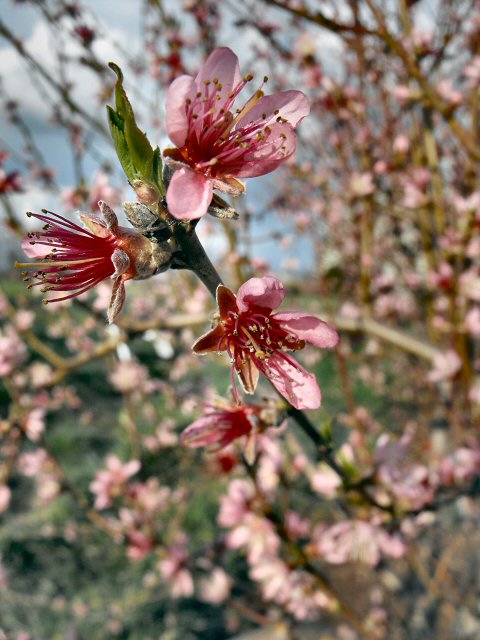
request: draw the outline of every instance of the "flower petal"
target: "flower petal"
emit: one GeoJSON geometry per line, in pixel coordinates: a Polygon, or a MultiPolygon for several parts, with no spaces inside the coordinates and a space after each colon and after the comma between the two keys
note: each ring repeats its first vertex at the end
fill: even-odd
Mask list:
{"type": "Polygon", "coordinates": [[[219,93],[221,99],[217,101],[217,108],[221,109],[227,100],[235,87],[241,82],[242,78],[237,57],[231,49],[225,47],[221,48],[216,48],[209,56],[195,79],[196,89],[203,92],[205,82],[217,80],[222,89],[219,93]]]}
{"type": "Polygon", "coordinates": [[[244,117],[240,119],[237,125],[237,130],[249,123],[259,119],[265,120],[265,124],[271,124],[277,122],[279,118],[286,121],[293,127],[298,126],[303,118],[309,114],[310,110],[310,105],[307,97],[301,91],[289,90],[262,97],[244,117]]]}
{"type": "Polygon", "coordinates": [[[174,173],[169,185],[166,196],[169,211],[176,219],[195,219],[201,217],[206,213],[212,198],[213,190],[212,183],[201,174],[195,172],[188,168],[182,168],[174,173]]]}
{"type": "Polygon", "coordinates": [[[197,339],[192,346],[192,350],[197,354],[202,355],[208,352],[216,352],[225,350],[224,348],[220,348],[220,342],[225,335],[225,331],[222,325],[219,324],[207,333],[197,339]]]}
{"type": "Polygon", "coordinates": [[[296,135],[290,124],[278,123],[274,123],[270,128],[267,139],[263,142],[259,148],[254,137],[252,144],[252,150],[244,155],[241,166],[236,172],[236,176],[243,178],[255,177],[267,174],[273,171],[294,154],[296,147],[296,135]]]}
{"type": "Polygon", "coordinates": [[[216,442],[221,439],[222,433],[219,428],[220,426],[217,414],[211,414],[202,417],[187,427],[182,433],[180,437],[181,443],[184,446],[195,448],[209,445],[216,442]]]}
{"type": "Polygon", "coordinates": [[[51,252],[48,247],[43,244],[36,243],[31,237],[28,236],[22,239],[21,245],[22,249],[27,257],[37,259],[37,260],[42,259],[51,252]]]}
{"type": "Polygon", "coordinates": [[[292,359],[284,355],[276,353],[271,356],[268,363],[270,368],[268,372],[262,370],[262,373],[266,376],[285,399],[298,409],[316,409],[320,407],[322,398],[320,389],[317,382],[314,374],[306,371],[302,366],[292,359]]]}
{"type": "Polygon", "coordinates": [[[187,75],[182,75],[175,79],[170,86],[167,93],[166,110],[166,126],[169,137],[174,144],[180,147],[185,143],[188,130],[188,121],[186,109],[186,100],[192,88],[194,82],[192,77],[187,75]]]}
{"type": "Polygon", "coordinates": [[[223,285],[218,285],[216,293],[216,298],[219,309],[220,316],[223,318],[227,317],[229,312],[237,313],[238,311],[236,300],[236,298],[232,291],[223,285]]]}
{"type": "Polygon", "coordinates": [[[255,277],[250,279],[239,288],[237,296],[237,305],[240,312],[244,312],[248,310],[253,306],[261,308],[270,311],[276,309],[283,301],[285,294],[284,286],[281,281],[272,276],[266,276],[262,277],[255,277]]]}
{"type": "Polygon", "coordinates": [[[259,371],[252,360],[250,358],[243,362],[237,358],[236,369],[245,392],[252,395],[255,391],[259,377],[259,371]]]}
{"type": "Polygon", "coordinates": [[[300,312],[284,312],[275,314],[272,316],[280,325],[284,330],[302,340],[308,341],[316,346],[323,348],[333,348],[338,344],[339,336],[336,330],[325,322],[314,316],[300,312]]]}

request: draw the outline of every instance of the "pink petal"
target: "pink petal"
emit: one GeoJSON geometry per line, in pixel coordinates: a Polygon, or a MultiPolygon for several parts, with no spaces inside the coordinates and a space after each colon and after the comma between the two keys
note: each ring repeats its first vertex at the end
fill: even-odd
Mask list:
{"type": "Polygon", "coordinates": [[[27,236],[22,240],[21,245],[22,249],[27,257],[37,259],[44,259],[50,252],[49,248],[45,245],[36,243],[34,240],[27,236]]]}
{"type": "Polygon", "coordinates": [[[225,349],[220,349],[220,342],[225,334],[225,330],[222,325],[219,324],[210,331],[199,338],[197,340],[192,346],[192,350],[198,355],[202,355],[209,352],[217,352],[225,349]]]}
{"type": "Polygon", "coordinates": [[[240,312],[244,312],[255,306],[270,311],[276,309],[283,301],[285,294],[284,287],[280,280],[272,276],[266,276],[262,277],[255,277],[250,279],[239,288],[237,296],[237,305],[240,312]]]}
{"type": "Polygon", "coordinates": [[[218,109],[222,108],[234,88],[242,81],[242,77],[239,66],[237,57],[230,48],[216,48],[209,56],[195,79],[195,85],[198,90],[203,92],[205,82],[209,81],[212,82],[215,78],[222,87],[222,89],[219,93],[222,99],[217,102],[218,109]]]}
{"type": "Polygon", "coordinates": [[[271,317],[276,320],[284,330],[302,340],[305,340],[321,348],[333,348],[338,344],[339,338],[337,331],[327,323],[316,317],[302,312],[285,312],[276,314],[271,317]]]}
{"type": "Polygon", "coordinates": [[[270,132],[268,136],[267,143],[263,142],[261,148],[257,149],[255,137],[252,142],[252,150],[243,157],[241,167],[236,173],[237,176],[242,178],[255,177],[269,173],[274,170],[294,154],[296,147],[296,135],[292,128],[289,124],[277,123],[270,126],[270,132]]]}
{"type": "Polygon", "coordinates": [[[258,119],[264,119],[266,124],[272,124],[279,118],[286,120],[293,127],[298,126],[302,119],[308,115],[310,111],[310,105],[308,99],[302,92],[294,90],[289,90],[262,97],[243,118],[241,118],[237,125],[237,129],[242,127],[251,122],[258,119]],[[279,113],[274,113],[277,109],[279,113]]]}
{"type": "Polygon", "coordinates": [[[206,213],[212,198],[213,190],[212,183],[201,174],[195,172],[188,168],[184,168],[175,172],[170,182],[166,196],[169,211],[176,219],[195,219],[201,217],[206,213]]]}
{"type": "Polygon", "coordinates": [[[259,375],[259,371],[254,362],[250,359],[248,359],[244,362],[237,358],[236,365],[238,369],[238,374],[242,384],[244,391],[249,394],[253,394],[255,390],[258,383],[259,375]]]}
{"type": "Polygon", "coordinates": [[[229,312],[237,313],[238,309],[237,308],[236,298],[232,291],[223,285],[218,285],[216,292],[216,298],[219,310],[219,313],[222,318],[228,317],[229,312]]]}
{"type": "Polygon", "coordinates": [[[202,447],[216,442],[221,439],[223,433],[220,429],[220,424],[216,415],[206,415],[194,422],[182,432],[180,439],[183,446],[192,447],[202,447]]]}
{"type": "Polygon", "coordinates": [[[170,86],[167,93],[166,110],[166,125],[168,134],[173,143],[179,147],[183,146],[185,142],[188,130],[188,121],[186,111],[186,100],[192,88],[193,82],[193,77],[186,75],[182,75],[175,79],[170,86]]]}
{"type": "Polygon", "coordinates": [[[321,403],[321,392],[314,374],[308,372],[296,361],[294,366],[284,355],[275,354],[270,357],[269,362],[270,371],[274,371],[274,375],[263,370],[262,372],[271,382],[280,393],[284,397],[297,409],[316,409],[320,407],[321,403]]]}

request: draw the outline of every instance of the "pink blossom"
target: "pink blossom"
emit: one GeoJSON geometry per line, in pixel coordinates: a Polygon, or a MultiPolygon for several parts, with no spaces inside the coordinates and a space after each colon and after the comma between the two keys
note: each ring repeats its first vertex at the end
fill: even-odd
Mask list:
{"type": "Polygon", "coordinates": [[[194,448],[216,444],[221,448],[226,446],[235,440],[250,433],[256,427],[255,414],[255,408],[244,405],[234,404],[219,400],[214,404],[206,404],[206,410],[205,415],[197,420],[184,430],[181,436],[181,442],[185,446],[194,448]]]}
{"type": "Polygon", "coordinates": [[[242,523],[233,528],[227,535],[226,542],[228,548],[234,549],[245,548],[249,562],[254,564],[267,553],[275,553],[280,546],[280,540],[274,529],[273,524],[262,515],[258,515],[252,512],[248,512],[245,516],[242,523]]]}
{"type": "Polygon", "coordinates": [[[254,498],[255,493],[253,485],[245,480],[235,479],[230,482],[227,495],[222,497],[220,501],[220,510],[217,519],[219,525],[225,527],[232,527],[242,522],[245,516],[250,510],[250,504],[254,498]]]}
{"type": "Polygon", "coordinates": [[[440,353],[436,355],[433,361],[433,368],[428,375],[428,379],[432,382],[439,382],[453,378],[461,368],[462,362],[457,353],[454,350],[450,349],[445,352],[440,353]]]}
{"type": "Polygon", "coordinates": [[[271,275],[260,278],[252,278],[240,287],[237,297],[225,286],[220,285],[217,290],[217,301],[219,308],[219,323],[209,332],[197,340],[193,346],[195,352],[201,354],[213,351],[226,351],[232,362],[232,384],[236,393],[233,371],[237,371],[246,393],[255,392],[260,372],[269,379],[279,392],[297,409],[317,409],[321,403],[321,392],[314,375],[309,373],[286,352],[304,348],[306,340],[321,348],[332,348],[338,343],[338,334],[333,328],[315,316],[300,312],[271,313],[282,303],[285,293],[283,284],[271,275]]]}
{"type": "Polygon", "coordinates": [[[127,539],[128,539],[127,554],[128,558],[133,561],[139,561],[148,555],[155,547],[155,541],[148,535],[142,531],[134,530],[128,534],[127,539]]]}
{"type": "Polygon", "coordinates": [[[465,329],[475,338],[480,339],[480,307],[476,306],[469,310],[465,317],[465,329]]]}
{"type": "Polygon", "coordinates": [[[11,375],[13,372],[24,359],[26,352],[26,346],[11,326],[7,326],[3,334],[0,331],[0,377],[11,375]]]}
{"type": "Polygon", "coordinates": [[[406,154],[410,147],[410,142],[409,138],[405,135],[401,134],[396,137],[393,142],[393,148],[394,152],[401,154],[406,154]]]}
{"type": "Polygon", "coordinates": [[[294,153],[296,144],[294,129],[309,112],[308,99],[299,91],[287,91],[265,96],[261,88],[234,115],[230,110],[235,100],[252,76],[241,77],[237,57],[229,48],[218,48],[212,52],[195,78],[185,75],[176,78],[169,88],[167,96],[167,131],[176,148],[165,151],[166,162],[176,169],[168,188],[166,197],[170,213],[177,218],[193,219],[205,215],[211,201],[214,188],[234,196],[244,191],[244,185],[237,179],[264,175],[274,170],[294,153]]]}
{"type": "Polygon", "coordinates": [[[109,277],[115,280],[108,315],[109,321],[113,322],[123,306],[125,298],[125,281],[129,279],[143,279],[165,270],[168,266],[169,256],[166,243],[154,244],[133,229],[120,227],[115,213],[101,200],[99,204],[102,217],[91,214],[81,213],[80,217],[86,228],[81,227],[60,215],[44,210],[42,214],[27,213],[27,215],[46,223],[42,230],[29,233],[22,243],[22,247],[28,257],[35,258],[33,263],[16,263],[17,268],[34,269],[32,276],[37,282],[29,286],[42,286],[42,292],[53,291],[64,292],[68,295],[48,299],[48,303],[68,299],[82,294],[109,277]]]}
{"type": "Polygon", "coordinates": [[[109,176],[105,173],[101,171],[96,173],[94,182],[90,189],[89,205],[92,210],[94,209],[99,201],[109,202],[114,206],[118,206],[121,201],[119,190],[111,185],[109,181],[109,176]]]}
{"type": "Polygon", "coordinates": [[[219,567],[215,567],[209,577],[201,579],[199,584],[200,588],[200,598],[203,602],[207,602],[211,604],[219,604],[229,598],[232,582],[231,578],[226,574],[224,570],[219,567]]]}
{"type": "Polygon", "coordinates": [[[480,473],[480,448],[478,444],[473,448],[461,447],[455,450],[453,453],[442,460],[440,466],[440,479],[443,484],[461,483],[474,477],[480,473]]]}
{"type": "Polygon", "coordinates": [[[166,549],[166,557],[159,562],[158,566],[163,577],[168,583],[173,597],[189,597],[193,594],[194,590],[193,578],[190,572],[186,567],[188,557],[188,553],[185,536],[181,535],[175,543],[166,549]]]}
{"type": "Polygon", "coordinates": [[[95,480],[90,484],[90,490],[96,495],[95,508],[100,510],[111,506],[113,499],[121,494],[125,485],[129,478],[137,473],[141,466],[139,460],[132,460],[124,465],[116,455],[109,455],[106,460],[106,469],[97,471],[95,476],[95,480]]]}
{"type": "Polygon", "coordinates": [[[38,441],[43,433],[45,428],[45,410],[42,408],[36,408],[30,411],[25,422],[25,431],[28,437],[33,441],[38,441]]]}
{"type": "Polygon", "coordinates": [[[310,482],[313,490],[320,494],[328,497],[332,497],[336,495],[338,489],[341,485],[341,480],[338,475],[331,468],[324,464],[322,464],[310,475],[310,482]]]}
{"type": "Polygon", "coordinates": [[[332,564],[343,564],[349,561],[360,561],[375,567],[383,554],[396,558],[402,557],[406,551],[405,543],[398,534],[389,534],[381,528],[370,523],[358,520],[340,522],[319,532],[312,546],[312,551],[332,564]]]}
{"type": "Polygon", "coordinates": [[[127,360],[118,362],[114,371],[110,374],[109,378],[114,387],[121,393],[130,393],[137,390],[142,390],[147,384],[149,378],[147,369],[136,360],[127,360]]]}

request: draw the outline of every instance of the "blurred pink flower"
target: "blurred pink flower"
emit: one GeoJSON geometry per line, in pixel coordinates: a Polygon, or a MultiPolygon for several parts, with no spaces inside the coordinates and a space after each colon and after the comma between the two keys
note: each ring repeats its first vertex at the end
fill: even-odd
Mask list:
{"type": "Polygon", "coordinates": [[[378,564],[383,554],[396,558],[402,557],[406,551],[406,546],[399,534],[389,534],[381,528],[368,522],[357,520],[340,522],[325,529],[320,529],[311,546],[313,552],[333,564],[343,564],[349,561],[359,561],[374,566],[378,564]]]}
{"type": "Polygon", "coordinates": [[[455,483],[461,483],[480,474],[480,447],[477,442],[473,448],[463,447],[456,449],[453,453],[442,460],[440,466],[440,480],[442,484],[449,485],[455,483]]]}
{"type": "Polygon", "coordinates": [[[25,422],[25,431],[28,437],[33,441],[38,441],[43,433],[45,428],[45,410],[42,408],[36,408],[29,412],[25,422]]]}
{"type": "Polygon", "coordinates": [[[203,602],[207,602],[211,604],[219,604],[224,601],[229,597],[232,583],[232,579],[227,575],[223,569],[219,567],[215,567],[209,576],[200,580],[199,587],[200,592],[199,597],[203,602]]]}
{"type": "Polygon", "coordinates": [[[165,150],[166,162],[176,170],[172,178],[166,196],[170,213],[177,218],[199,218],[205,214],[211,201],[214,188],[233,195],[238,195],[244,191],[244,185],[237,179],[264,175],[274,170],[294,153],[296,144],[294,129],[309,112],[307,97],[301,91],[287,91],[265,96],[260,88],[235,115],[230,110],[236,98],[253,76],[241,77],[237,56],[229,48],[217,48],[212,52],[195,78],[185,75],[176,78],[169,88],[167,96],[167,130],[170,138],[177,148],[165,150]]]}
{"type": "Polygon", "coordinates": [[[138,390],[143,390],[149,379],[148,370],[136,360],[127,360],[116,363],[115,369],[109,376],[109,380],[117,390],[122,393],[129,393],[138,390]]]}
{"type": "Polygon", "coordinates": [[[157,564],[163,577],[169,584],[172,597],[190,597],[194,591],[194,585],[192,576],[189,570],[185,566],[188,559],[188,551],[185,537],[182,534],[174,544],[166,548],[166,557],[157,564]]]}
{"type": "Polygon", "coordinates": [[[428,379],[432,382],[439,382],[453,378],[461,368],[462,362],[457,353],[454,350],[450,349],[445,352],[436,355],[433,361],[433,368],[428,375],[428,379]]]}
{"type": "Polygon", "coordinates": [[[98,171],[95,176],[94,182],[90,188],[89,203],[90,208],[94,211],[99,201],[110,202],[113,207],[120,205],[121,201],[121,195],[118,189],[113,187],[110,183],[108,174],[107,174],[102,171],[98,171]]]}
{"type": "Polygon", "coordinates": [[[123,306],[125,298],[125,281],[129,279],[143,279],[149,277],[166,269],[168,262],[163,249],[132,229],[120,227],[115,213],[101,200],[99,204],[102,218],[93,214],[81,213],[80,218],[87,228],[83,228],[63,217],[52,212],[45,211],[41,214],[27,213],[45,223],[43,230],[29,233],[22,243],[22,247],[28,257],[36,259],[30,263],[16,263],[17,268],[34,269],[32,277],[38,281],[29,286],[42,286],[42,292],[53,291],[66,292],[66,295],[48,300],[48,303],[68,299],[87,291],[109,277],[115,280],[108,315],[109,322],[113,322],[123,306]]]}
{"type": "Polygon", "coordinates": [[[95,504],[95,508],[99,510],[104,509],[111,506],[113,499],[120,496],[128,479],[139,471],[141,465],[138,460],[132,460],[125,464],[121,462],[119,458],[114,455],[109,455],[106,459],[106,469],[100,470],[96,472],[95,478],[90,485],[90,490],[96,495],[95,504]]]}
{"type": "Polygon", "coordinates": [[[271,313],[281,304],[285,295],[283,284],[271,275],[260,278],[252,278],[241,286],[236,297],[227,287],[220,285],[216,291],[220,317],[216,326],[194,343],[193,350],[198,354],[226,351],[233,362],[231,377],[233,388],[237,394],[233,371],[237,371],[246,393],[254,393],[260,372],[267,377],[281,394],[297,409],[317,409],[321,403],[321,393],[314,374],[309,373],[285,352],[303,349],[306,341],[323,348],[333,348],[338,342],[338,333],[325,322],[314,316],[300,312],[271,313]]]}
{"type": "Polygon", "coordinates": [[[24,343],[11,326],[7,326],[2,334],[0,331],[0,377],[11,375],[16,368],[23,362],[26,352],[26,347],[24,343]]]}

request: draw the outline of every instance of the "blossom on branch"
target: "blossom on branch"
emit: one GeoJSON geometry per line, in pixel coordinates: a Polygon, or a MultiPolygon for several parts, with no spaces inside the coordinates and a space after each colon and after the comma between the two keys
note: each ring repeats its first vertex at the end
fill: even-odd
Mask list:
{"type": "Polygon", "coordinates": [[[184,446],[195,448],[215,444],[222,448],[239,438],[250,433],[256,426],[255,414],[258,407],[233,404],[219,399],[215,405],[208,405],[205,414],[184,430],[181,436],[181,441],[184,446]]]}
{"type": "Polygon", "coordinates": [[[289,90],[265,96],[261,87],[235,114],[230,111],[239,93],[254,76],[241,77],[237,56],[228,48],[218,48],[212,52],[196,77],[185,75],[177,77],[169,88],[167,98],[167,132],[176,148],[164,151],[167,164],[177,170],[172,177],[166,196],[169,211],[175,217],[181,219],[196,219],[205,214],[211,201],[214,188],[235,196],[240,195],[246,188],[238,179],[264,175],[274,170],[294,153],[296,144],[294,129],[309,112],[310,108],[306,96],[300,91],[289,90]]]}
{"type": "Polygon", "coordinates": [[[241,286],[236,297],[224,284],[217,287],[217,301],[219,309],[219,316],[216,326],[194,343],[193,350],[198,354],[227,351],[232,363],[232,384],[235,394],[234,370],[238,373],[245,392],[254,393],[260,373],[269,379],[279,392],[297,409],[317,409],[321,403],[321,393],[314,374],[308,372],[287,352],[303,349],[307,341],[321,348],[334,348],[338,341],[337,331],[315,316],[300,312],[272,313],[283,301],[285,293],[283,284],[275,277],[267,276],[260,278],[252,278],[241,286]]]}
{"type": "MultiPolygon", "coordinates": [[[[28,213],[27,215],[46,223],[41,231],[30,232],[22,243],[22,248],[28,257],[36,259],[32,263],[16,263],[16,267],[36,270],[31,275],[37,282],[28,286],[42,285],[42,292],[54,291],[63,292],[67,295],[44,300],[48,303],[73,298],[89,290],[107,278],[113,278],[114,284],[108,314],[108,322],[113,322],[121,310],[125,300],[125,281],[131,279],[145,279],[167,269],[169,264],[171,253],[167,243],[154,244],[135,230],[119,226],[116,214],[104,202],[99,201],[101,216],[80,212],[80,218],[86,228],[83,228],[62,216],[49,211],[43,210],[42,214],[28,213]]],[[[24,277],[28,280],[28,271],[24,277]]]]}

